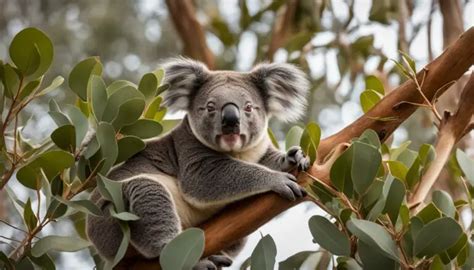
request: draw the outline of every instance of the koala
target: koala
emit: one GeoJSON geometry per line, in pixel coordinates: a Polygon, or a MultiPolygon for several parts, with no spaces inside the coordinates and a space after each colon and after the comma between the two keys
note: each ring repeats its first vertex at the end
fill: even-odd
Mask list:
{"type": "MultiPolygon", "coordinates": [[[[180,124],[164,136],[147,141],[145,149],[112,170],[107,177],[117,181],[122,181],[123,195],[128,211],[140,216],[139,220],[129,222],[131,233],[131,245],[146,258],[158,257],[163,247],[184,229],[201,224],[231,203],[256,194],[274,192],[289,200],[295,200],[306,195],[305,190],[296,183],[296,178],[288,172],[296,169],[305,171],[309,166],[309,160],[298,146],[285,153],[278,150],[272,145],[267,130],[269,118],[274,117],[282,121],[296,121],[304,112],[309,84],[304,73],[293,65],[264,63],[256,66],[249,72],[221,71],[211,71],[202,63],[183,58],[171,60],[165,64],[165,82],[171,86],[164,95],[164,102],[171,111],[183,110],[187,113],[180,124]]],[[[87,216],[87,235],[103,258],[113,258],[120,244],[122,233],[118,222],[110,216],[108,209],[111,205],[95,189],[91,196],[92,201],[98,205],[103,212],[103,216],[87,216]]],[[[219,269],[232,263],[231,255],[235,255],[243,244],[239,241],[226,250],[202,260],[192,269],[219,269]]]]}

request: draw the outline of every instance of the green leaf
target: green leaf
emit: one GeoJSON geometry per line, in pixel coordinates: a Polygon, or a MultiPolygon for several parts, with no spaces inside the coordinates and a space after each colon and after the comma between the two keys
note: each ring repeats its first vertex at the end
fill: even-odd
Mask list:
{"type": "Polygon", "coordinates": [[[26,84],[21,91],[21,92],[19,95],[18,100],[20,100],[20,101],[29,96],[40,86],[42,79],[42,77],[39,78],[39,79],[31,81],[26,84]]]}
{"type": "Polygon", "coordinates": [[[72,236],[56,236],[50,235],[52,236],[47,236],[42,238],[37,241],[31,250],[31,254],[36,257],[42,256],[44,254],[52,250],[63,252],[72,252],[80,250],[91,246],[91,243],[78,237],[72,236]]]}
{"type": "Polygon", "coordinates": [[[458,163],[466,178],[469,182],[471,186],[474,186],[474,160],[470,158],[469,157],[466,153],[459,149],[457,149],[456,152],[456,158],[458,163]]]}
{"type": "Polygon", "coordinates": [[[335,225],[325,218],[321,216],[314,216],[309,219],[309,227],[314,240],[313,241],[319,244],[323,248],[335,255],[342,256],[350,256],[350,242],[348,237],[338,229],[335,225]]]}
{"type": "Polygon", "coordinates": [[[367,144],[358,142],[354,142],[351,147],[353,147],[353,156],[351,170],[351,176],[354,186],[356,192],[361,195],[365,194],[368,189],[375,179],[378,170],[381,163],[381,156],[377,148],[367,144]]]}
{"type": "Polygon", "coordinates": [[[393,61],[400,72],[408,78],[411,78],[412,76],[408,71],[402,64],[397,61],[393,59],[389,59],[393,61]]]}
{"type": "Polygon", "coordinates": [[[123,212],[117,213],[113,208],[109,208],[109,210],[111,214],[111,216],[117,219],[124,221],[133,221],[138,220],[141,218],[136,215],[132,213],[128,212],[123,212]]]}
{"type": "Polygon", "coordinates": [[[153,118],[153,120],[158,122],[162,122],[166,114],[167,110],[167,108],[165,107],[160,107],[158,111],[155,114],[153,118]]]}
{"type": "Polygon", "coordinates": [[[275,243],[273,239],[270,235],[266,235],[260,239],[256,246],[251,255],[251,270],[273,270],[275,263],[275,259],[277,252],[275,243]]]}
{"type": "Polygon", "coordinates": [[[165,246],[161,252],[160,257],[160,264],[163,270],[186,269],[192,269],[199,260],[204,250],[204,233],[201,229],[195,228],[189,228],[181,233],[165,246]]]}
{"type": "Polygon", "coordinates": [[[442,217],[431,222],[427,224],[420,230],[415,239],[414,244],[414,252],[417,257],[421,257],[426,256],[431,257],[447,249],[455,244],[461,235],[463,231],[459,224],[453,219],[448,217],[442,217]]]}
{"type": "Polygon", "coordinates": [[[356,236],[363,242],[370,246],[372,248],[377,248],[377,250],[385,256],[394,260],[399,261],[398,251],[395,243],[388,232],[380,225],[369,221],[356,219],[352,219],[347,222],[347,228],[356,236]]]}
{"type": "Polygon", "coordinates": [[[120,131],[122,134],[126,135],[130,135],[138,137],[142,139],[145,139],[157,136],[161,133],[163,129],[161,125],[157,122],[153,120],[145,119],[140,119],[131,125],[123,127],[120,131]]]}
{"type": "Polygon", "coordinates": [[[397,220],[401,205],[405,197],[406,190],[404,185],[403,182],[398,179],[394,178],[396,179],[393,179],[386,199],[385,207],[383,211],[383,213],[388,213],[389,216],[392,222],[392,224],[395,224],[397,220]]]}
{"type": "Polygon", "coordinates": [[[145,118],[149,119],[153,119],[155,115],[159,109],[163,98],[159,96],[158,96],[154,98],[148,106],[144,115],[145,118]]]}
{"type": "Polygon", "coordinates": [[[0,252],[0,267],[3,267],[7,270],[15,270],[15,268],[12,261],[11,262],[7,255],[1,251],[0,252]]]}
{"type": "Polygon", "coordinates": [[[140,138],[133,136],[125,136],[118,140],[118,155],[115,163],[117,164],[122,162],[128,159],[142,150],[145,149],[145,144],[140,138]]]}
{"type": "Polygon", "coordinates": [[[146,73],[141,79],[138,86],[138,90],[145,96],[145,100],[155,96],[156,91],[159,84],[157,76],[153,73],[146,73]]]}
{"type": "Polygon", "coordinates": [[[132,86],[126,86],[116,90],[116,91],[111,94],[109,92],[109,97],[102,116],[102,121],[111,122],[116,118],[119,113],[121,106],[128,101],[134,99],[139,99],[144,100],[144,95],[132,86]]]}
{"type": "Polygon", "coordinates": [[[319,145],[321,133],[320,127],[315,123],[311,122],[306,125],[300,140],[300,145],[303,151],[310,156],[311,160],[311,162],[314,162],[316,158],[316,151],[319,145]]]}
{"type": "Polygon", "coordinates": [[[88,90],[90,87],[90,83],[92,75],[100,76],[102,73],[102,65],[97,57],[90,57],[83,60],[76,65],[72,70],[69,75],[68,83],[69,81],[69,86],[83,101],[87,101],[88,90]]]}
{"type": "Polygon", "coordinates": [[[437,190],[432,193],[432,200],[438,209],[442,211],[445,215],[449,217],[454,218],[456,213],[456,209],[453,201],[451,197],[447,192],[441,190],[437,190]]]}
{"type": "Polygon", "coordinates": [[[112,94],[121,89],[127,87],[132,87],[136,89],[137,89],[137,85],[129,81],[123,80],[119,80],[112,82],[106,89],[108,96],[112,95],[112,94]]]}
{"type": "Polygon", "coordinates": [[[97,216],[102,216],[102,212],[101,211],[92,201],[88,200],[77,200],[73,201],[71,200],[69,201],[64,199],[60,196],[54,196],[56,200],[74,209],[87,214],[97,216]]]}
{"type": "Polygon", "coordinates": [[[392,259],[385,256],[377,249],[372,248],[370,245],[362,241],[358,241],[358,254],[361,260],[363,265],[363,269],[368,270],[377,270],[381,269],[388,270],[394,270],[399,269],[399,264],[392,259]]]}
{"type": "Polygon", "coordinates": [[[308,258],[310,256],[316,253],[316,251],[301,251],[289,257],[285,260],[279,263],[278,269],[281,270],[291,270],[300,269],[302,265],[308,258]]]}
{"type": "Polygon", "coordinates": [[[49,38],[41,31],[35,28],[26,28],[17,34],[13,39],[10,45],[9,51],[12,61],[22,73],[33,78],[37,78],[44,74],[49,68],[53,59],[53,45],[49,38]]]}
{"type": "Polygon", "coordinates": [[[351,147],[348,149],[338,157],[332,166],[330,172],[330,178],[335,187],[340,191],[344,192],[350,199],[353,194],[353,184],[351,176],[351,171],[353,152],[353,147],[351,147]]]}
{"type": "Polygon", "coordinates": [[[75,127],[72,125],[67,125],[61,126],[52,132],[51,137],[52,141],[60,148],[66,151],[73,153],[75,152],[76,144],[75,131],[75,127]]]}
{"type": "Polygon", "coordinates": [[[12,98],[15,96],[19,89],[20,82],[20,78],[18,73],[17,73],[15,69],[8,64],[3,65],[3,83],[5,87],[5,96],[12,98]]]}
{"type": "Polygon", "coordinates": [[[273,146],[277,149],[279,149],[280,148],[277,140],[274,133],[273,132],[271,128],[269,128],[268,127],[267,132],[269,136],[273,146]]]}
{"type": "Polygon", "coordinates": [[[406,53],[402,51],[398,51],[402,54],[402,58],[404,61],[410,68],[414,75],[415,73],[416,75],[416,65],[414,60],[406,53]]]}
{"type": "Polygon", "coordinates": [[[100,76],[92,75],[91,82],[91,101],[90,101],[93,113],[97,122],[98,122],[102,119],[104,110],[105,110],[105,104],[107,104],[107,100],[108,98],[105,84],[103,80],[100,76]]]}
{"type": "Polygon", "coordinates": [[[62,76],[58,76],[54,78],[50,85],[43,89],[39,92],[38,92],[37,96],[39,97],[47,94],[51,92],[60,86],[61,86],[64,81],[64,79],[62,76]]]}
{"type": "Polygon", "coordinates": [[[120,107],[117,115],[112,123],[116,130],[118,130],[123,126],[132,124],[138,120],[142,113],[145,107],[145,101],[140,98],[133,98],[123,103],[120,107]]]}
{"type": "Polygon", "coordinates": [[[293,126],[288,132],[286,136],[285,142],[285,146],[286,150],[287,150],[293,146],[301,145],[300,144],[301,138],[303,133],[303,129],[301,127],[297,126],[293,126]]]}
{"type": "Polygon", "coordinates": [[[117,142],[115,138],[115,131],[113,127],[108,123],[102,122],[98,125],[96,134],[99,145],[102,157],[106,160],[103,166],[100,171],[102,174],[106,174],[113,165],[118,155],[118,147],[117,142]]]}
{"type": "Polygon", "coordinates": [[[79,146],[82,142],[86,135],[89,127],[88,119],[87,118],[80,109],[79,109],[75,106],[68,104],[66,104],[65,108],[65,112],[71,121],[75,128],[76,140],[76,145],[79,146]]]}
{"type": "Polygon", "coordinates": [[[60,172],[67,168],[71,167],[74,162],[74,158],[70,153],[60,150],[55,150],[53,151],[45,152],[36,157],[35,159],[18,170],[17,174],[17,178],[20,183],[29,188],[33,189],[37,189],[41,188],[41,183],[40,178],[41,176],[40,169],[44,169],[43,170],[48,179],[50,180],[60,172]]]}
{"type": "Polygon", "coordinates": [[[405,180],[408,172],[408,169],[402,162],[398,161],[387,161],[387,164],[391,174],[392,175],[397,178],[400,179],[405,180]]]}
{"type": "Polygon", "coordinates": [[[421,162],[424,166],[426,166],[435,158],[436,154],[435,150],[433,146],[429,144],[423,144],[419,149],[419,158],[421,162]]]}
{"type": "Polygon", "coordinates": [[[170,84],[166,84],[159,86],[157,90],[156,95],[158,95],[162,93],[170,88],[170,84]]]}
{"type": "Polygon", "coordinates": [[[23,217],[25,222],[26,227],[27,227],[30,232],[35,229],[36,225],[37,227],[38,220],[34,213],[32,209],[31,202],[30,198],[29,197],[24,207],[23,217]]]}
{"type": "Polygon", "coordinates": [[[421,210],[417,215],[423,222],[425,224],[427,224],[432,221],[441,217],[441,213],[439,209],[432,203],[430,203],[421,210]]]}
{"type": "Polygon", "coordinates": [[[123,200],[122,189],[122,183],[118,181],[114,181],[107,178],[100,174],[99,173],[99,177],[97,179],[97,186],[101,195],[107,199],[108,200],[114,203],[115,208],[116,212],[120,213],[121,212],[125,212],[125,204],[123,200]]]}
{"type": "Polygon", "coordinates": [[[45,254],[37,258],[28,253],[30,253],[31,252],[27,252],[26,256],[36,265],[34,266],[38,266],[43,270],[55,270],[56,268],[54,262],[51,257],[47,254],[45,254]]]}
{"type": "Polygon", "coordinates": [[[383,96],[385,93],[383,84],[376,76],[370,75],[366,77],[365,80],[366,89],[374,90],[375,91],[381,95],[383,96]]]}
{"type": "Polygon", "coordinates": [[[371,129],[366,129],[361,135],[358,139],[358,141],[368,144],[372,145],[377,148],[379,148],[381,147],[381,143],[379,138],[377,132],[371,129]]]}
{"type": "Polygon", "coordinates": [[[455,259],[465,246],[467,245],[468,241],[467,235],[463,233],[459,239],[457,240],[456,244],[450,247],[447,251],[447,253],[450,259],[451,260],[455,259]]]}
{"type": "Polygon", "coordinates": [[[55,199],[52,199],[51,203],[47,210],[46,217],[48,217],[53,220],[61,217],[67,212],[68,208],[67,206],[61,203],[55,199]]]}
{"type": "Polygon", "coordinates": [[[365,114],[381,100],[381,96],[374,90],[370,90],[370,89],[362,92],[360,96],[360,103],[365,114]]]}

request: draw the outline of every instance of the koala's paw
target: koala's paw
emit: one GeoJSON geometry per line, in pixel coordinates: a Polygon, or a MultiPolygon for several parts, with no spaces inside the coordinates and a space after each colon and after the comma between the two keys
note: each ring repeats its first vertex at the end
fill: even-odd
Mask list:
{"type": "Polygon", "coordinates": [[[278,172],[272,190],[284,198],[285,198],[294,202],[297,198],[301,198],[307,195],[307,193],[304,188],[297,184],[296,177],[288,173],[284,173],[278,172]]]}
{"type": "Polygon", "coordinates": [[[309,157],[305,156],[300,146],[293,146],[287,151],[285,159],[291,167],[293,167],[297,166],[298,170],[302,171],[306,171],[310,166],[310,161],[309,157]]]}
{"type": "Polygon", "coordinates": [[[233,262],[231,258],[225,255],[212,255],[208,257],[199,261],[193,268],[193,270],[215,270],[220,269],[223,267],[227,267],[231,266],[233,262]]]}
{"type": "Polygon", "coordinates": [[[231,266],[233,262],[231,258],[225,255],[212,255],[208,257],[208,260],[212,261],[218,268],[223,267],[227,267],[231,266]]]}
{"type": "Polygon", "coordinates": [[[202,259],[191,269],[194,270],[216,270],[218,269],[216,265],[211,261],[207,259],[202,259]]]}

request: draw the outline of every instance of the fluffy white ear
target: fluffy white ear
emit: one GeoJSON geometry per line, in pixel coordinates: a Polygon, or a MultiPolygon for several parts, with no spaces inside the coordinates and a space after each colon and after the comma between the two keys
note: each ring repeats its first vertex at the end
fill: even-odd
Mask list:
{"type": "Polygon", "coordinates": [[[207,66],[200,62],[181,57],[179,58],[174,58],[167,61],[163,65],[165,72],[165,77],[164,82],[170,85],[169,89],[165,92],[164,99],[164,105],[167,106],[170,111],[188,110],[190,103],[190,99],[195,91],[204,83],[209,74],[207,66]]]}
{"type": "Polygon", "coordinates": [[[305,74],[300,69],[293,65],[284,63],[280,64],[276,63],[264,63],[256,66],[250,73],[252,80],[262,92],[263,97],[269,114],[277,118],[282,121],[289,122],[298,120],[303,114],[307,104],[307,96],[309,89],[309,82],[305,74]]]}

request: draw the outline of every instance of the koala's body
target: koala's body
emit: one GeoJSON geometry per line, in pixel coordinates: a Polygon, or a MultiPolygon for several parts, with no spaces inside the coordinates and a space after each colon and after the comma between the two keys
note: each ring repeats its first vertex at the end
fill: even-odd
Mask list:
{"type": "MultiPolygon", "coordinates": [[[[123,194],[128,210],[141,218],[136,221],[129,222],[131,233],[131,245],[146,258],[158,257],[163,247],[183,229],[201,224],[230,203],[257,194],[272,191],[290,200],[305,196],[305,191],[295,181],[295,177],[287,172],[297,168],[304,170],[309,166],[309,161],[299,148],[292,148],[286,153],[276,150],[271,143],[267,131],[269,117],[274,116],[284,121],[295,121],[303,112],[309,83],[300,70],[289,64],[263,64],[256,67],[250,72],[210,71],[201,63],[185,59],[175,59],[165,65],[166,81],[170,86],[164,98],[166,105],[172,110],[185,110],[187,114],[179,125],[165,136],[148,142],[145,149],[111,171],[108,177],[123,182],[123,194]]],[[[122,234],[119,224],[109,214],[107,203],[96,189],[91,198],[102,210],[105,216],[88,216],[87,231],[89,238],[103,257],[113,258],[120,244],[122,234]]],[[[201,260],[194,269],[214,269],[230,265],[231,261],[224,252],[201,260]]],[[[236,251],[239,244],[235,243],[234,248],[227,251],[236,251]]]]}

